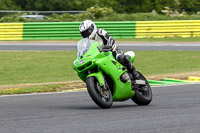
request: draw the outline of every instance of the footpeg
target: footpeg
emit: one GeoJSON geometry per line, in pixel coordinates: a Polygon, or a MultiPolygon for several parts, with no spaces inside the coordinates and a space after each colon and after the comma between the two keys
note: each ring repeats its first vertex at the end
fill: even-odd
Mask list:
{"type": "Polygon", "coordinates": [[[135,83],[133,84],[138,85],[146,85],[146,84],[145,80],[135,80],[135,83]]]}

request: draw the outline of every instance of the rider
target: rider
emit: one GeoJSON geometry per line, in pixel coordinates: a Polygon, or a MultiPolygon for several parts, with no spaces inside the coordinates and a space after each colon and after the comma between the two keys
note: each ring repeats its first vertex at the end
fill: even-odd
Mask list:
{"type": "Polygon", "coordinates": [[[128,69],[128,71],[132,73],[134,78],[137,79],[139,78],[139,74],[136,70],[132,63],[130,61],[130,56],[124,55],[123,51],[119,49],[118,48],[115,43],[115,40],[103,29],[97,29],[96,25],[90,20],[86,20],[82,22],[79,27],[80,32],[83,38],[86,38],[97,41],[101,44],[106,45],[112,45],[112,50],[111,50],[113,54],[117,61],[118,61],[128,69]]]}

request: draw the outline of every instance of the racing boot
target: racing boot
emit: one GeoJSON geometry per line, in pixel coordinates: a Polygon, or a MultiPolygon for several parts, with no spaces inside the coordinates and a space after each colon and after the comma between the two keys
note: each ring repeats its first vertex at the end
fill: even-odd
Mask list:
{"type": "Polygon", "coordinates": [[[140,79],[140,75],[139,74],[134,67],[133,65],[133,67],[132,74],[134,79],[137,80],[135,79],[140,79]]]}
{"type": "Polygon", "coordinates": [[[127,67],[128,71],[132,73],[133,77],[135,80],[140,78],[139,75],[139,73],[138,73],[133,65],[130,60],[130,56],[126,55],[124,57],[124,65],[127,67]]]}
{"type": "Polygon", "coordinates": [[[138,73],[133,65],[130,60],[131,57],[128,55],[124,55],[122,51],[119,50],[114,52],[117,52],[113,54],[118,58],[116,58],[120,63],[126,67],[129,72],[133,75],[134,80],[141,78],[139,77],[139,73],[138,73]]]}
{"type": "Polygon", "coordinates": [[[134,84],[137,85],[146,85],[146,81],[142,79],[141,79],[140,75],[136,70],[134,66],[133,67],[132,71],[131,69],[134,80],[134,84]]]}
{"type": "Polygon", "coordinates": [[[124,60],[127,68],[129,72],[131,72],[134,79],[134,84],[137,85],[146,85],[146,83],[144,79],[143,81],[140,77],[140,74],[138,73],[133,65],[130,60],[130,56],[126,56],[125,54],[124,60]]]}

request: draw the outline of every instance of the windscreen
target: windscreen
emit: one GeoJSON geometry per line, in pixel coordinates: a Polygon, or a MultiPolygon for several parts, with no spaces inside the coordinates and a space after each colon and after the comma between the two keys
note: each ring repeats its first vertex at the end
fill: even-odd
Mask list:
{"type": "Polygon", "coordinates": [[[78,58],[83,55],[87,52],[94,41],[95,40],[91,40],[87,38],[84,38],[80,40],[77,44],[77,58],[78,58]]]}

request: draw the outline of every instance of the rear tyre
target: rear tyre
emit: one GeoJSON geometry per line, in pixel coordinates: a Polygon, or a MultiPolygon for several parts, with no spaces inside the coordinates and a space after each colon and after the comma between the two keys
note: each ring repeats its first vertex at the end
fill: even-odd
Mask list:
{"type": "Polygon", "coordinates": [[[101,86],[99,84],[98,80],[94,77],[88,77],[86,80],[86,84],[88,92],[93,101],[100,107],[104,109],[109,108],[112,106],[113,100],[111,92],[109,87],[108,86],[107,84],[106,87],[107,85],[106,91],[103,91],[101,86]]]}
{"type": "Polygon", "coordinates": [[[141,80],[145,80],[146,85],[141,85],[137,87],[139,88],[136,88],[135,93],[135,95],[131,98],[136,104],[141,105],[147,105],[151,103],[153,95],[152,96],[152,91],[150,86],[148,82],[144,76],[139,72],[138,72],[140,76],[140,77],[141,80]]]}

